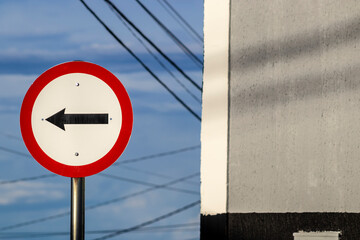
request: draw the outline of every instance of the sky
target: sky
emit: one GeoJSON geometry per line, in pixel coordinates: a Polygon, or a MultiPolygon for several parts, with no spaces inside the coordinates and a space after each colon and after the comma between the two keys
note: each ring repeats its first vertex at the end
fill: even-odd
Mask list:
{"type": "MultiPolygon", "coordinates": [[[[110,239],[153,239],[182,240],[199,239],[199,218],[200,206],[196,203],[200,198],[200,121],[191,114],[176,100],[132,57],[122,47],[99,23],[78,0],[51,1],[47,0],[0,0],[0,239],[62,239],[69,235],[70,217],[67,213],[70,209],[70,178],[54,175],[40,165],[31,157],[22,140],[19,123],[20,108],[27,90],[40,74],[52,67],[66,61],[81,60],[91,62],[102,66],[117,76],[127,90],[132,103],[134,118],[133,130],[128,146],[116,163],[101,173],[86,178],[86,239],[97,239],[119,230],[137,226],[162,216],[169,216],[147,226],[140,231],[134,231],[115,236],[110,239]],[[153,187],[174,182],[171,189],[153,187]],[[176,214],[171,213],[185,206],[193,206],[176,214]],[[166,156],[158,153],[177,152],[166,156]],[[186,181],[175,181],[187,177],[186,181]]],[[[173,74],[194,96],[190,95],[170,74],[161,67],[125,26],[104,1],[87,0],[88,4],[127,46],[197,114],[201,116],[201,92],[190,83],[173,67],[156,54],[173,74]]],[[[202,67],[197,65],[187,56],[180,49],[134,0],[112,1],[126,16],[189,76],[198,84],[202,85],[202,67]]],[[[141,0],[201,61],[203,50],[202,42],[185,30],[165,8],[163,0],[141,0]]],[[[167,0],[202,37],[203,17],[203,0],[167,0]]]]}

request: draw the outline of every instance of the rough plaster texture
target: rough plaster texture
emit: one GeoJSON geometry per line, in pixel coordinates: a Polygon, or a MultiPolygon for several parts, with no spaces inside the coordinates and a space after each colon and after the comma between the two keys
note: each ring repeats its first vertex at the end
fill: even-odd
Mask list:
{"type": "Polygon", "coordinates": [[[253,0],[233,1],[231,3],[230,66],[230,99],[228,187],[228,212],[360,212],[360,50],[360,3],[354,0],[334,1],[326,0],[275,0],[271,1],[253,0]]]}

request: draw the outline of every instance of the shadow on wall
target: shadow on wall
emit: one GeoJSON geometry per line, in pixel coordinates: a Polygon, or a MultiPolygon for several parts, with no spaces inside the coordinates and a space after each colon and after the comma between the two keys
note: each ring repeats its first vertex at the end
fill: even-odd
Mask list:
{"type": "Polygon", "coordinates": [[[238,62],[239,70],[251,70],[251,68],[258,68],[260,64],[263,65],[270,61],[274,61],[278,59],[290,59],[303,54],[307,54],[314,51],[321,51],[324,47],[329,48],[355,40],[360,36],[360,18],[356,18],[349,21],[337,23],[333,26],[308,33],[303,33],[287,38],[289,39],[268,42],[260,45],[238,50],[231,51],[231,55],[235,54],[236,58],[236,62],[238,62]]]}
{"type": "Polygon", "coordinates": [[[253,111],[261,108],[265,108],[280,104],[286,105],[291,101],[299,101],[310,98],[321,97],[334,93],[340,94],[346,91],[357,90],[360,86],[360,64],[346,69],[336,70],[324,74],[320,73],[313,75],[305,75],[305,76],[293,79],[279,80],[279,82],[254,87],[254,89],[251,88],[238,91],[232,97],[239,111],[243,112],[253,111]]]}
{"type": "MultiPolygon", "coordinates": [[[[236,105],[238,111],[242,113],[281,104],[286,104],[291,101],[300,100],[311,97],[322,97],[334,93],[340,94],[346,91],[359,89],[360,83],[360,65],[354,65],[349,61],[349,67],[330,71],[329,70],[312,74],[305,72],[301,76],[292,78],[283,78],[273,79],[273,76],[269,77],[268,84],[258,84],[248,88],[241,88],[231,87],[232,104],[236,105]]],[[[244,49],[230,51],[231,57],[231,74],[235,73],[236,77],[232,76],[230,84],[239,85],[235,81],[241,81],[241,74],[263,67],[268,63],[274,62],[280,60],[284,61],[294,59],[303,55],[310,54],[317,51],[321,54],[324,50],[328,50],[355,40],[359,40],[360,36],[360,18],[356,18],[351,21],[338,23],[335,26],[305,34],[296,35],[284,40],[274,41],[251,47],[244,49]]],[[[335,64],[338,60],[334,59],[335,64]]],[[[312,58],[313,61],[317,60],[312,58]]]]}

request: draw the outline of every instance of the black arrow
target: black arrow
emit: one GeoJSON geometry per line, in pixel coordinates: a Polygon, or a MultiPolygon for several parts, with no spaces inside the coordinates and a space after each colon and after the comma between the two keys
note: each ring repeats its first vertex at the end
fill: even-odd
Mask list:
{"type": "Polygon", "coordinates": [[[65,114],[65,108],[51,116],[46,119],[49,122],[60,128],[65,131],[64,123],[65,124],[108,124],[108,114],[65,114]]]}

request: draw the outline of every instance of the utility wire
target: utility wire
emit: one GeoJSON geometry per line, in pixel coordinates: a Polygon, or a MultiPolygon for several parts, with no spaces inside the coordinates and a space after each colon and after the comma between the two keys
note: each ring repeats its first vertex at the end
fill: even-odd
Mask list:
{"type": "MultiPolygon", "coordinates": [[[[192,145],[194,146],[187,147],[159,153],[147,155],[140,157],[130,159],[126,159],[122,161],[114,163],[113,165],[119,165],[124,163],[128,163],[146,160],[156,158],[172,155],[188,151],[191,151],[200,148],[200,145],[192,145]]],[[[8,148],[7,148],[0,146],[0,150],[2,150],[13,154],[30,158],[32,158],[32,156],[31,155],[8,148]]]]}
{"type": "Polygon", "coordinates": [[[121,201],[129,198],[144,194],[148,192],[150,192],[157,189],[161,189],[177,183],[185,181],[194,177],[199,176],[199,173],[195,173],[190,175],[177,179],[164,184],[159,185],[148,188],[145,189],[128,195],[110,200],[106,201],[87,207],[86,209],[93,209],[102,206],[111,204],[115,202],[121,201]]]}
{"type": "Polygon", "coordinates": [[[141,59],[133,52],[128,48],[126,44],[119,39],[112,31],[95,13],[84,1],[85,0],[80,0],[80,1],[85,7],[97,20],[117,41],[120,44],[127,50],[129,54],[133,56],[145,69],[156,80],[183,106],[196,118],[200,121],[201,121],[201,119],[199,115],[195,113],[192,109],[179,98],[166,84],[159,79],[157,75],[155,75],[141,59]]]}
{"type": "MultiPolygon", "coordinates": [[[[92,205],[89,206],[84,209],[89,210],[108,205],[117,202],[123,201],[127,199],[147,193],[158,189],[164,188],[171,185],[187,180],[199,175],[199,173],[195,173],[166,183],[161,185],[154,186],[149,188],[123,196],[102,202],[92,205]]],[[[57,214],[32,220],[6,226],[2,227],[0,227],[0,232],[3,231],[17,228],[30,225],[37,223],[46,221],[54,219],[65,216],[70,215],[70,211],[68,211],[57,214]]]]}
{"type": "Polygon", "coordinates": [[[68,212],[65,212],[53,215],[46,217],[36,219],[19,223],[6,226],[2,227],[0,227],[0,231],[3,231],[17,228],[30,225],[37,223],[46,221],[61,217],[65,216],[70,215],[70,211],[66,211],[68,212]]]}
{"type": "MultiPolygon", "coordinates": [[[[164,178],[171,179],[172,177],[157,173],[155,173],[148,171],[138,169],[125,166],[125,163],[129,163],[139,161],[155,158],[176,154],[187,151],[193,150],[197,148],[200,148],[200,145],[194,145],[196,146],[192,146],[185,148],[179,149],[166,152],[163,152],[155,154],[144,156],[138,158],[128,159],[121,162],[118,162],[113,164],[114,166],[121,165],[120,167],[131,171],[137,172],[144,173],[155,176],[164,178]]],[[[24,156],[29,158],[33,157],[29,154],[28,154],[11,149],[7,148],[4,148],[0,146],[0,150],[3,150],[11,153],[17,155],[24,156]]],[[[23,180],[19,179],[19,181],[25,181],[27,180],[23,180]]],[[[191,183],[196,184],[198,183],[191,182],[191,183]]],[[[41,179],[40,175],[35,177],[40,177],[41,179]]],[[[10,180],[8,181],[12,181],[14,180],[10,180]]],[[[190,181],[185,181],[188,182],[190,181]]]]}
{"type": "MultiPolygon", "coordinates": [[[[176,224],[166,225],[162,225],[150,227],[144,227],[133,231],[136,232],[153,232],[172,231],[170,232],[179,231],[195,231],[199,230],[198,225],[199,227],[199,223],[195,223],[176,224]]],[[[69,232],[65,231],[67,232],[6,232],[0,233],[0,239],[2,238],[6,239],[27,238],[44,237],[55,236],[62,236],[69,235],[69,232]]],[[[87,231],[84,233],[89,234],[103,234],[112,233],[118,231],[118,229],[114,230],[115,229],[109,230],[93,230],[87,231]]]]}
{"type": "Polygon", "coordinates": [[[162,220],[170,217],[177,214],[196,206],[200,204],[200,200],[193,202],[175,210],[168,213],[155,218],[133,226],[128,228],[122,229],[110,234],[94,239],[95,240],[102,240],[107,239],[126,233],[131,232],[146,226],[162,220]]]}
{"type": "Polygon", "coordinates": [[[201,103],[201,100],[196,96],[179,80],[166,65],[162,63],[160,59],[149,49],[141,38],[137,35],[113,8],[109,5],[110,8],[115,14],[122,23],[128,30],[140,43],[146,50],[158,63],[165,71],[169,73],[172,77],[188,94],[199,103],[201,103]]]}
{"type": "MultiPolygon", "coordinates": [[[[135,172],[144,174],[148,175],[153,176],[164,179],[171,179],[174,178],[168,175],[158,173],[141,169],[127,166],[126,165],[122,165],[118,167],[120,167],[125,170],[135,172]]],[[[198,185],[199,183],[200,182],[191,181],[189,180],[184,182],[193,185],[198,185]]]]}
{"type": "Polygon", "coordinates": [[[200,145],[194,145],[196,146],[192,146],[174,150],[150,155],[146,155],[146,156],[129,159],[124,160],[117,162],[113,164],[115,166],[128,163],[132,163],[140,161],[142,161],[150,159],[162,157],[176,154],[188,151],[194,150],[200,148],[200,145]]]}
{"type": "MultiPolygon", "coordinates": [[[[119,166],[123,169],[130,171],[136,172],[149,175],[152,176],[153,176],[164,179],[170,179],[173,177],[166,175],[162,174],[149,171],[137,168],[131,167],[124,165],[119,166]]],[[[196,183],[194,182],[194,184],[198,184],[196,183]]]]}
{"type": "Polygon", "coordinates": [[[3,132],[0,132],[0,134],[8,138],[13,139],[20,141],[21,141],[21,138],[15,135],[3,132]]]}
{"type": "Polygon", "coordinates": [[[52,177],[58,176],[54,174],[45,174],[43,175],[35,176],[31,177],[21,178],[13,180],[0,181],[0,185],[10,184],[24,181],[30,181],[40,179],[52,177]]]}
{"type": "MultiPolygon", "coordinates": [[[[130,25],[153,47],[157,50],[157,52],[161,55],[174,67],[188,80],[199,90],[201,91],[202,89],[199,85],[186,74],[178,65],[169,58],[166,54],[162,52],[162,50],[149,39],[136,25],[125,16],[125,14],[120,11],[112,2],[108,0],[103,0],[106,2],[112,7],[113,7],[116,12],[130,25]]],[[[79,0],[82,1],[83,3],[83,0],[79,0]]]]}
{"type": "MultiPolygon", "coordinates": [[[[158,186],[158,184],[151,183],[137,180],[133,179],[126,178],[109,174],[101,173],[97,174],[104,177],[105,177],[122,181],[138,184],[145,186],[152,186],[150,187],[158,186]]],[[[199,195],[200,193],[196,191],[172,187],[163,187],[166,189],[178,192],[186,193],[190,194],[199,195]]]]}
{"type": "MultiPolygon", "coordinates": [[[[157,0],[158,2],[171,17],[187,32],[191,38],[201,44],[203,43],[203,41],[201,37],[195,32],[195,34],[190,30],[186,26],[183,22],[179,20],[177,16],[171,11],[168,8],[161,0],[157,0]],[[198,38],[199,36],[200,38],[200,39],[198,38]]],[[[192,28],[191,25],[190,27],[192,28]]]]}
{"type": "Polygon", "coordinates": [[[14,154],[25,157],[31,157],[29,158],[33,157],[29,154],[28,154],[21,152],[8,148],[1,146],[0,145],[0,150],[14,154]]]}
{"type": "Polygon", "coordinates": [[[195,64],[197,64],[197,66],[201,67],[203,66],[203,62],[188,48],[186,46],[181,40],[176,37],[174,33],[165,26],[149,9],[139,0],[135,0],[146,13],[161,27],[170,38],[174,41],[195,64]]]}
{"type": "Polygon", "coordinates": [[[203,39],[192,27],[176,10],[167,0],[163,0],[164,2],[175,15],[188,27],[201,42],[203,42],[203,39]]]}

